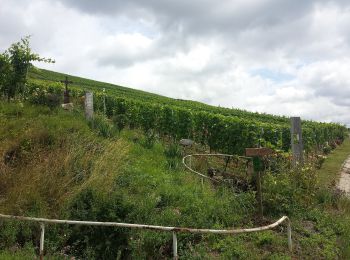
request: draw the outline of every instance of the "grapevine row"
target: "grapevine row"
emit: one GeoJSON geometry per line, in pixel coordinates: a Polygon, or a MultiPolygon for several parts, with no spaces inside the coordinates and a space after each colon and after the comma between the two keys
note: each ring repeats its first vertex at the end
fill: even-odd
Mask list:
{"type": "MultiPolygon", "coordinates": [[[[245,147],[256,147],[259,142],[266,146],[268,146],[286,151],[290,150],[290,128],[289,124],[285,123],[266,122],[212,113],[205,111],[196,110],[154,102],[150,102],[125,97],[121,97],[96,91],[94,91],[94,109],[97,111],[104,111],[103,101],[106,105],[106,115],[114,120],[121,127],[128,126],[132,128],[141,128],[146,132],[153,131],[162,136],[169,136],[175,139],[189,138],[195,141],[209,146],[211,150],[221,152],[232,154],[243,154],[245,147]]],[[[327,142],[341,142],[345,137],[347,130],[344,126],[332,123],[321,123],[308,121],[303,123],[303,137],[305,149],[309,151],[317,148],[321,148],[327,142]]],[[[47,83],[36,80],[29,83],[27,87],[27,92],[28,96],[34,96],[38,97],[43,96],[47,93],[54,93],[61,96],[64,87],[58,83],[47,83]]],[[[75,87],[71,89],[71,94],[75,97],[83,97],[85,89],[75,87]]]]}

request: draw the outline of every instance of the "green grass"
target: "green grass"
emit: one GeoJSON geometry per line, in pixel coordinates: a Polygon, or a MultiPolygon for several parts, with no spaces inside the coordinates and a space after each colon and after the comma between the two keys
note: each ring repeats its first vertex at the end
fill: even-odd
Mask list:
{"type": "Polygon", "coordinates": [[[337,181],[338,181],[341,168],[341,167],[343,163],[350,155],[350,139],[346,138],[342,145],[338,147],[330,153],[327,157],[320,170],[318,170],[318,182],[319,180],[321,186],[334,186],[337,181]]]}
{"type": "MultiPolygon", "coordinates": [[[[186,227],[213,228],[252,227],[258,225],[255,221],[256,205],[254,192],[234,193],[229,188],[212,186],[208,181],[202,186],[199,177],[183,169],[181,164],[169,167],[169,158],[176,161],[180,159],[177,153],[167,152],[171,144],[158,139],[150,143],[140,129],[125,129],[118,133],[105,134],[111,123],[108,119],[102,119],[91,128],[78,107],[72,112],[40,106],[0,102],[0,163],[0,213],[44,217],[104,221],[113,221],[186,227]],[[11,150],[17,155],[5,164],[5,155],[11,150]]],[[[268,232],[231,236],[178,234],[180,256],[184,259],[267,259],[317,258],[330,259],[348,255],[350,237],[349,212],[343,210],[339,199],[330,194],[323,194],[322,200],[315,195],[310,196],[293,184],[288,174],[271,176],[269,189],[264,190],[265,194],[285,202],[286,211],[273,209],[280,206],[275,203],[271,207],[271,212],[266,212],[266,222],[270,224],[288,211],[292,219],[295,249],[293,254],[288,253],[286,233],[283,227],[268,232]],[[301,202],[291,207],[288,193],[293,193],[301,202]]],[[[107,228],[50,225],[47,229],[45,245],[47,255],[74,255],[84,259],[93,258],[111,259],[119,254],[122,258],[143,259],[171,259],[171,233],[107,228]]],[[[10,256],[14,259],[31,257],[38,249],[38,225],[14,222],[0,222],[0,258],[5,259],[10,256]],[[19,248],[16,252],[11,250],[15,246],[19,248]],[[28,252],[27,245],[34,250],[28,252]]],[[[334,177],[341,164],[341,158],[346,157],[350,145],[348,140],[330,155],[323,167],[329,167],[330,161],[336,160],[326,172],[334,177]]],[[[322,167],[319,176],[324,176],[322,167]]]]}

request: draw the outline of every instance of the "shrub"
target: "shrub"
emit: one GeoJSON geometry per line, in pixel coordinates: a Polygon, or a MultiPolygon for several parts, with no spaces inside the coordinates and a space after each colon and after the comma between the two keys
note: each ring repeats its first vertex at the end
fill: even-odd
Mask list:
{"type": "Polygon", "coordinates": [[[181,155],[181,150],[180,146],[177,143],[173,142],[175,143],[171,143],[167,146],[166,147],[164,151],[164,155],[166,156],[166,162],[167,168],[172,169],[177,169],[180,163],[181,155]]]}
{"type": "Polygon", "coordinates": [[[146,148],[151,149],[154,145],[157,139],[157,135],[156,135],[155,131],[151,130],[147,130],[149,131],[146,131],[144,140],[143,140],[141,144],[146,148]]]}
{"type": "MultiPolygon", "coordinates": [[[[126,257],[129,253],[127,249],[129,229],[116,228],[110,227],[88,226],[72,226],[66,243],[71,246],[70,253],[84,258],[105,259],[115,259],[119,255],[126,257]]],[[[68,209],[70,219],[111,222],[127,222],[126,220],[128,215],[132,209],[131,205],[128,204],[126,199],[117,194],[111,194],[107,197],[100,196],[94,189],[87,188],[80,193],[70,204],[68,209]]]]}
{"type": "Polygon", "coordinates": [[[327,143],[326,143],[323,148],[323,152],[325,155],[329,154],[332,150],[331,146],[327,143]]]}
{"type": "Polygon", "coordinates": [[[128,119],[126,115],[124,114],[116,114],[118,115],[114,115],[112,118],[113,123],[115,124],[119,131],[120,131],[126,127],[128,123],[128,119]]]}
{"type": "Polygon", "coordinates": [[[105,117],[105,116],[97,114],[89,121],[89,126],[92,128],[97,130],[99,134],[100,135],[106,138],[110,138],[115,136],[117,134],[117,130],[113,124],[105,117]]]}

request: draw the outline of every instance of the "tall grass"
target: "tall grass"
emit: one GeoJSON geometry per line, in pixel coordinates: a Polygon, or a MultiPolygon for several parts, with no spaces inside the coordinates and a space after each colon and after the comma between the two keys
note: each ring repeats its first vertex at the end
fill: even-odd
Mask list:
{"type": "MultiPolygon", "coordinates": [[[[63,110],[25,104],[6,104],[0,102],[0,129],[0,212],[41,217],[68,218],[82,220],[111,221],[204,228],[234,228],[255,226],[256,203],[254,189],[239,194],[224,186],[214,186],[208,182],[201,183],[197,176],[185,171],[178,162],[182,155],[179,146],[171,143],[154,142],[149,146],[144,143],[147,138],[142,131],[125,129],[112,136],[102,129],[113,129],[113,123],[100,116],[99,126],[91,128],[80,111],[67,112],[63,110]],[[173,160],[177,167],[169,167],[173,160]]],[[[349,245],[350,237],[348,200],[329,191],[325,192],[317,185],[312,185],[314,179],[324,175],[321,171],[304,171],[301,177],[294,172],[266,173],[263,185],[266,222],[271,222],[285,213],[292,217],[295,250],[293,254],[288,253],[284,230],[278,229],[266,233],[232,236],[179,234],[179,255],[185,259],[248,259],[333,258],[349,256],[349,245]]],[[[171,257],[171,235],[167,233],[108,228],[88,227],[48,226],[46,236],[46,254],[60,257],[73,256],[85,259],[112,259],[118,257],[125,259],[165,259],[171,257]]],[[[0,248],[5,250],[0,257],[9,253],[29,255],[38,251],[39,226],[20,222],[6,222],[0,221],[0,248]],[[23,248],[22,252],[10,251],[12,246],[23,248]]],[[[350,146],[347,142],[332,153],[323,166],[339,151],[343,157],[350,152],[350,146]]]]}

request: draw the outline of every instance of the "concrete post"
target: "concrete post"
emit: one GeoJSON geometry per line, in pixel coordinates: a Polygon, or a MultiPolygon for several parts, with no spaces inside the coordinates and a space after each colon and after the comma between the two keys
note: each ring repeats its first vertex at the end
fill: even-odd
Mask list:
{"type": "Polygon", "coordinates": [[[90,120],[91,119],[93,118],[93,112],[94,114],[93,107],[93,93],[91,92],[86,92],[85,95],[85,113],[86,119],[90,120]]]}
{"type": "Polygon", "coordinates": [[[299,164],[303,164],[303,145],[302,134],[301,121],[300,117],[291,117],[291,144],[293,159],[293,164],[295,165],[299,164]]]}

